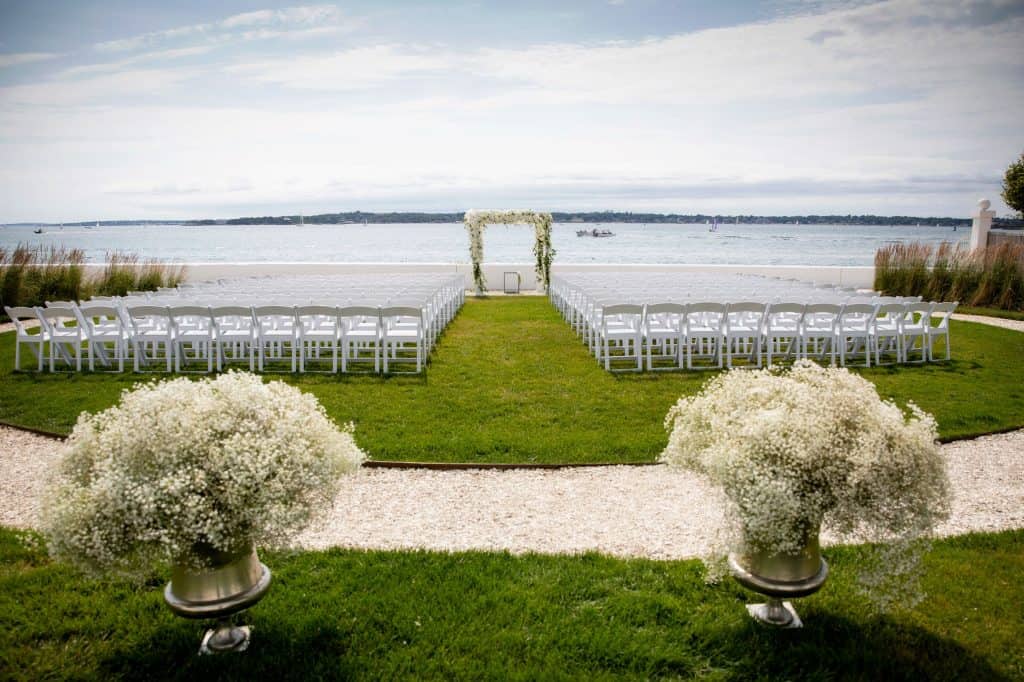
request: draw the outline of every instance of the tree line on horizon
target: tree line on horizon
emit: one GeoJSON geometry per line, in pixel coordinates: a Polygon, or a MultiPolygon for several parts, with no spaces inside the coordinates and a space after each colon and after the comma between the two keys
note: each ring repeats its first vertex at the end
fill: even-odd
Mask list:
{"type": "MultiPolygon", "coordinates": [[[[970,218],[857,215],[849,214],[774,216],[707,214],[644,213],[611,211],[579,212],[556,212],[551,214],[556,223],[603,223],[700,224],[716,220],[725,224],[798,224],[865,225],[932,225],[948,227],[970,225],[970,218]]],[[[462,221],[464,212],[431,213],[425,212],[371,212],[354,211],[311,215],[263,216],[252,216],[229,219],[212,219],[185,221],[187,225],[293,225],[302,222],[312,224],[350,224],[429,223],[453,223],[462,221]]]]}

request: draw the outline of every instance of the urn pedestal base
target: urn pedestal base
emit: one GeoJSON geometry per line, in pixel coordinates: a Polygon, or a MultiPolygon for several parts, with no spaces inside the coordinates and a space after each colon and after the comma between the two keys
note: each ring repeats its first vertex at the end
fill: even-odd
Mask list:
{"type": "Polygon", "coordinates": [[[176,567],[164,592],[165,601],[172,611],[181,617],[195,619],[217,619],[217,625],[205,633],[200,648],[200,654],[243,651],[248,647],[251,631],[249,626],[232,626],[230,616],[255,604],[266,594],[271,582],[271,571],[258,560],[255,549],[250,548],[238,553],[211,553],[213,567],[208,571],[195,572],[181,566],[176,567]]]}
{"type": "Polygon", "coordinates": [[[747,610],[754,619],[766,625],[783,628],[802,628],[803,624],[791,602],[781,600],[803,597],[817,592],[826,581],[829,571],[827,561],[819,557],[820,565],[816,573],[806,578],[795,580],[784,580],[774,579],[752,573],[745,568],[736,555],[730,555],[728,561],[734,578],[743,586],[770,597],[765,604],[747,604],[747,610]]]}

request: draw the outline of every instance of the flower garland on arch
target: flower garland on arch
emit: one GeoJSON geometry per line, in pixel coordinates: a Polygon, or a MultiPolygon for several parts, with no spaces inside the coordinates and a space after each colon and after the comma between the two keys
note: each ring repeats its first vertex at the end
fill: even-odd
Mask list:
{"type": "Polygon", "coordinates": [[[487,224],[533,224],[535,232],[535,242],[533,250],[535,257],[535,267],[538,283],[546,291],[550,281],[550,270],[555,252],[551,242],[551,233],[552,217],[550,213],[518,210],[492,211],[469,210],[464,216],[464,222],[470,238],[470,254],[473,266],[473,276],[477,292],[486,292],[486,282],[481,265],[483,258],[483,230],[487,224]]]}

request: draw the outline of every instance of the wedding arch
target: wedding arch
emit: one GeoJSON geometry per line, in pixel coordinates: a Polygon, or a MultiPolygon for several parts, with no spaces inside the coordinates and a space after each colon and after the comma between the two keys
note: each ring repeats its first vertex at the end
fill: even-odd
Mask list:
{"type": "Polygon", "coordinates": [[[486,291],[486,282],[481,265],[483,258],[483,228],[490,224],[533,224],[535,232],[534,256],[538,287],[546,291],[550,281],[550,268],[555,252],[551,242],[551,233],[552,217],[550,213],[544,212],[511,210],[497,211],[488,211],[470,210],[464,214],[464,223],[468,232],[470,241],[470,254],[473,266],[473,275],[476,288],[478,292],[486,291]]]}

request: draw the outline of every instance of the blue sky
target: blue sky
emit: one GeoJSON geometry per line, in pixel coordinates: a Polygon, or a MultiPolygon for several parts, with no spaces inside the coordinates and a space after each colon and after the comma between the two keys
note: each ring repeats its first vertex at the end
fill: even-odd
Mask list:
{"type": "Polygon", "coordinates": [[[0,2],[0,221],[199,217],[349,210],[463,210],[469,208],[605,209],[758,214],[845,213],[966,215],[983,195],[1005,214],[998,195],[1002,172],[1024,149],[1020,113],[1024,108],[1024,4],[1017,0],[691,2],[648,0],[549,2],[370,2],[304,5],[261,2],[0,2]]]}

